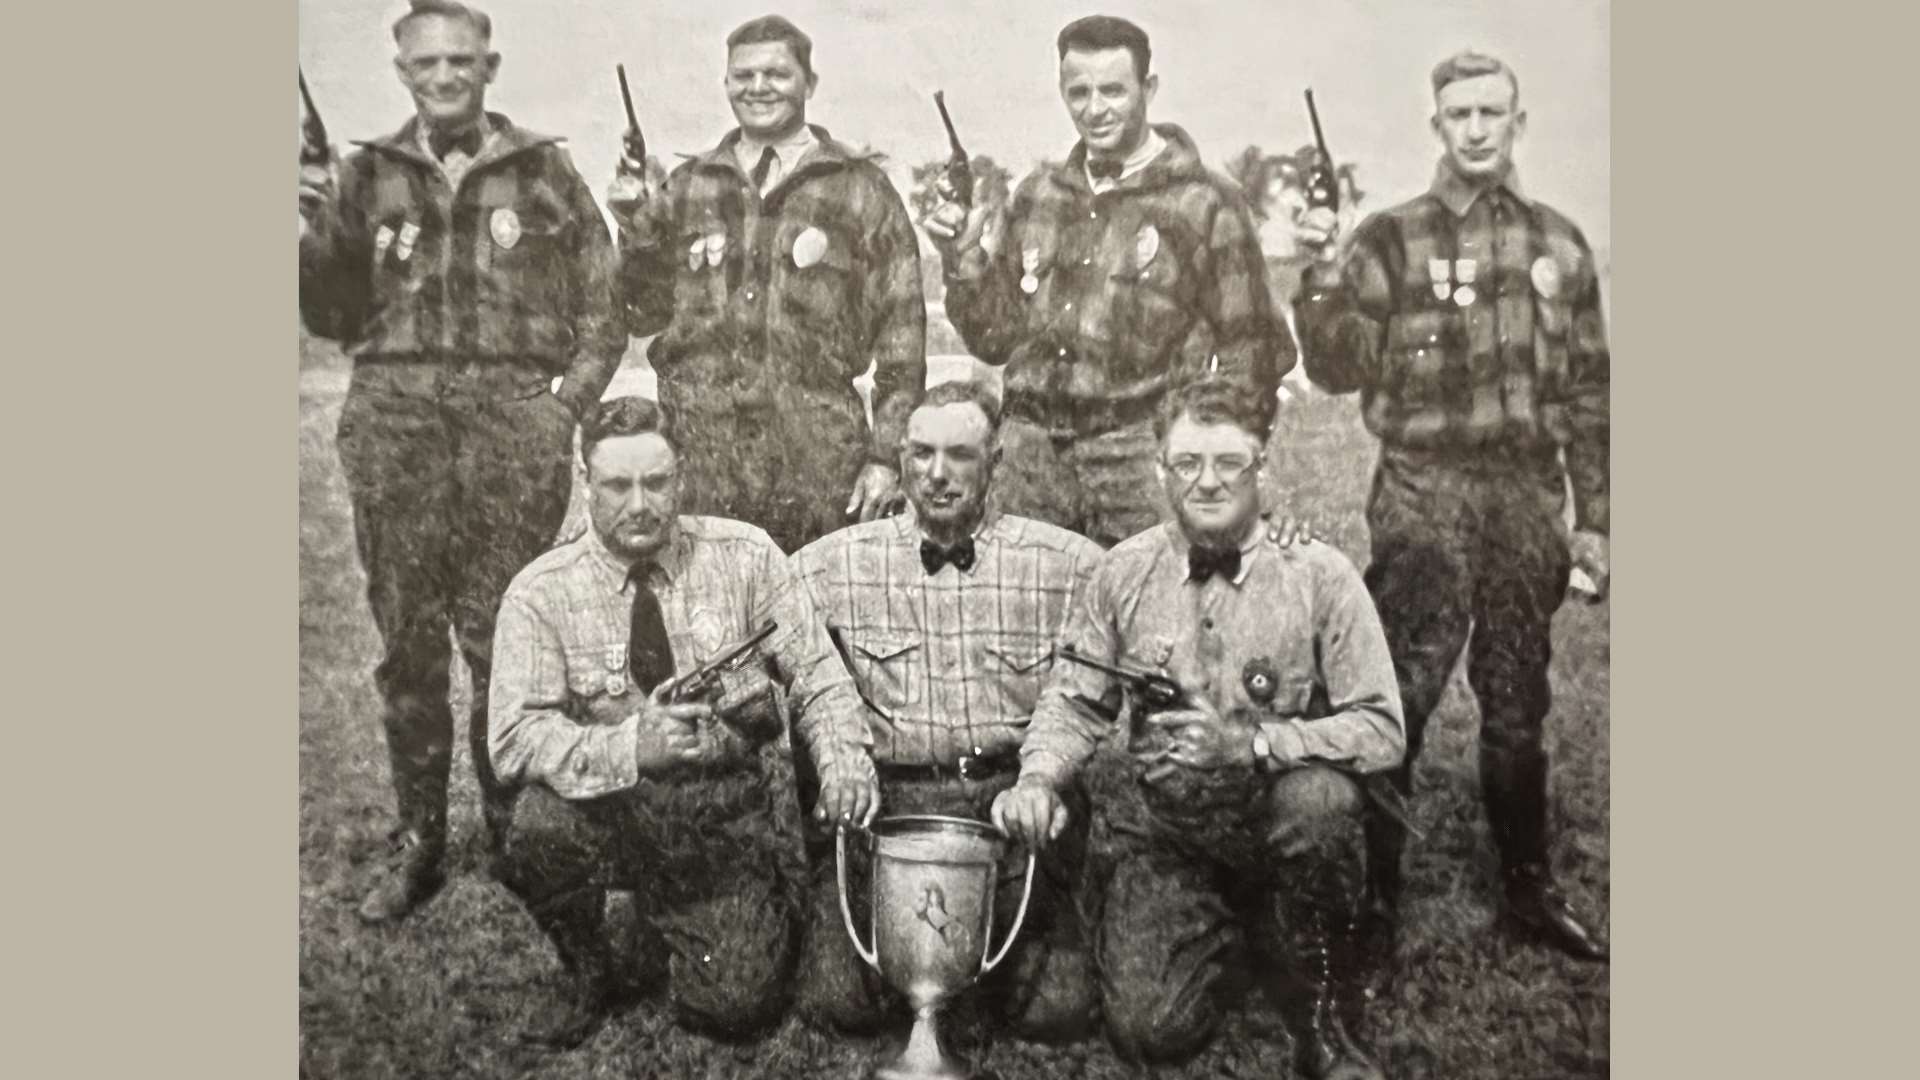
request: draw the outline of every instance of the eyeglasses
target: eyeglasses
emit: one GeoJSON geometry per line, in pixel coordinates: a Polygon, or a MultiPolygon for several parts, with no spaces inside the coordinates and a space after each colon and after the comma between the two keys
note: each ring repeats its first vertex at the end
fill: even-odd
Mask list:
{"type": "Polygon", "coordinates": [[[1225,486],[1236,484],[1243,476],[1260,468],[1260,460],[1238,455],[1228,455],[1209,459],[1196,455],[1184,455],[1179,457],[1164,461],[1165,468],[1183,482],[1192,483],[1198,481],[1209,463],[1219,483],[1225,486]]]}

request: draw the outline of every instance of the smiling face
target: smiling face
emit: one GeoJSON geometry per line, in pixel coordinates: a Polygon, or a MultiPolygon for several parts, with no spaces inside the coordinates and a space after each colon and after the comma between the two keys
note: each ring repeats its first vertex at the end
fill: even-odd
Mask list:
{"type": "Polygon", "coordinates": [[[478,121],[484,109],[485,90],[497,73],[500,57],[487,49],[487,42],[473,24],[464,19],[429,14],[407,22],[401,29],[395,66],[401,81],[413,98],[418,115],[433,129],[459,131],[478,121]]]}
{"type": "Polygon", "coordinates": [[[1060,91],[1079,136],[1094,157],[1123,158],[1140,145],[1147,131],[1147,109],[1157,90],[1157,75],[1149,75],[1143,83],[1135,67],[1132,53],[1124,47],[1095,50],[1069,49],[1060,61],[1060,91]]]}
{"type": "Polygon", "coordinates": [[[1449,82],[1438,91],[1432,126],[1443,144],[1450,167],[1461,177],[1476,181],[1493,181],[1504,175],[1511,162],[1515,141],[1525,130],[1526,114],[1518,108],[1516,88],[1505,74],[1493,73],[1449,82]]]}
{"type": "Polygon", "coordinates": [[[1233,423],[1198,423],[1185,413],[1174,420],[1166,434],[1157,471],[1184,532],[1196,543],[1235,543],[1260,514],[1259,476],[1263,449],[1257,437],[1233,423]]]}
{"type": "Polygon", "coordinates": [[[677,459],[670,445],[659,435],[651,432],[638,435],[608,437],[594,445],[586,460],[590,518],[595,531],[609,551],[626,559],[651,557],[668,543],[676,516],[679,493],[677,459]]]}
{"type": "Polygon", "coordinates": [[[773,141],[790,134],[805,122],[806,103],[817,87],[817,77],[806,71],[789,45],[784,42],[760,42],[735,46],[729,53],[726,81],[727,95],[737,122],[745,133],[763,141],[773,141]]]}
{"type": "Polygon", "coordinates": [[[997,452],[993,446],[990,421],[977,405],[967,402],[920,406],[909,418],[901,459],[907,495],[925,532],[952,540],[969,534],[982,518],[997,452]]]}

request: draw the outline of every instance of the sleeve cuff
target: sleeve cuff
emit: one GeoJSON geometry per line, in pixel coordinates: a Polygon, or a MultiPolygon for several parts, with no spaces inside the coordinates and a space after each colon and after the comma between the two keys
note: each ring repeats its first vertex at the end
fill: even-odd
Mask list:
{"type": "Polygon", "coordinates": [[[1306,756],[1306,742],[1295,721],[1264,721],[1259,725],[1269,747],[1269,762],[1259,763],[1269,767],[1283,767],[1293,764],[1306,756]]]}
{"type": "Polygon", "coordinates": [[[1018,782],[1024,782],[1030,779],[1039,780],[1057,788],[1065,784],[1073,775],[1073,768],[1064,758],[1046,751],[1023,753],[1018,782]]]}

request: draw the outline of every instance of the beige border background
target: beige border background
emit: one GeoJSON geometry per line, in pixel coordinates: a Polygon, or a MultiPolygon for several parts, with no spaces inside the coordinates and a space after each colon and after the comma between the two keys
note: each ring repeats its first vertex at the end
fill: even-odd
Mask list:
{"type": "MultiPolygon", "coordinates": [[[[295,4],[266,4],[37,7],[12,42],[39,62],[16,75],[13,177],[31,190],[8,198],[16,275],[10,330],[15,488],[11,604],[32,651],[12,655],[8,794],[9,1074],[19,1076],[284,1077],[297,1067],[295,439],[290,138],[295,4]],[[33,292],[46,284],[70,290],[58,305],[33,292]],[[70,30],[43,25],[70,10],[70,30]]],[[[1883,732],[1911,718],[1905,660],[1859,652],[1869,606],[1892,617],[1882,650],[1912,639],[1908,613],[1839,571],[1913,564],[1874,559],[1859,523],[1836,529],[1820,503],[1849,497],[1856,468],[1815,464],[1807,453],[1869,425],[1864,398],[1908,402],[1867,380],[1899,357],[1837,340],[1852,299],[1808,300],[1824,272],[1844,291],[1874,275],[1816,250],[1864,219],[1845,149],[1856,125],[1870,147],[1912,123],[1872,127],[1845,71],[1905,73],[1910,63],[1861,55],[1861,41],[1907,39],[1851,24],[1843,61],[1810,56],[1813,11],[1765,28],[1758,7],[1618,2],[1614,12],[1616,477],[1613,895],[1615,1058],[1623,1076],[1822,1076],[1911,1058],[1872,1044],[1907,1034],[1912,990],[1885,950],[1881,911],[1911,895],[1864,882],[1913,843],[1872,847],[1863,830],[1814,827],[1808,808],[1844,807],[1847,822],[1912,820],[1895,779],[1868,775],[1876,760],[1899,763],[1883,732]],[[1812,569],[1814,587],[1846,599],[1846,612],[1806,615],[1777,598],[1812,569]],[[1823,323],[1819,341],[1789,341],[1776,320],[1797,306],[1823,323]],[[1747,145],[1792,160],[1731,164],[1717,177],[1695,168],[1747,145]],[[1816,417],[1806,401],[1841,394],[1837,416],[1816,417]],[[1754,185],[1773,176],[1792,188],[1778,195],[1754,185]]],[[[1884,281],[1911,280],[1912,259],[1890,247],[1884,281]]],[[[1892,173],[1865,179],[1899,202],[1892,173]]]]}

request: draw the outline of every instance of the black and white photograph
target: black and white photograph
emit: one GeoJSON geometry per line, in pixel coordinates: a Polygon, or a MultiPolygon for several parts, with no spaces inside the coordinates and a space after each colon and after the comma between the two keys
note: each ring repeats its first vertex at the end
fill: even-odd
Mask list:
{"type": "Polygon", "coordinates": [[[1476,1080],[1610,1075],[1610,0],[920,1],[298,0],[298,1069],[304,1080],[513,1077],[1476,1080]]]}

